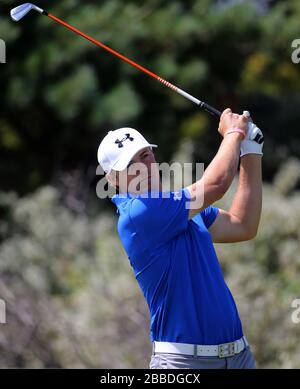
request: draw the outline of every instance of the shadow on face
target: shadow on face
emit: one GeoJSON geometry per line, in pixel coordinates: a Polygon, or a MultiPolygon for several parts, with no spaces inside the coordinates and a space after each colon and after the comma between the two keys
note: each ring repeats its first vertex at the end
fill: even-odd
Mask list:
{"type": "Polygon", "coordinates": [[[126,169],[122,171],[112,171],[106,175],[106,177],[110,184],[117,188],[121,194],[127,192],[135,194],[140,194],[149,191],[157,191],[161,189],[161,184],[159,174],[159,170],[151,147],[146,147],[136,153],[129,163],[126,169]]]}

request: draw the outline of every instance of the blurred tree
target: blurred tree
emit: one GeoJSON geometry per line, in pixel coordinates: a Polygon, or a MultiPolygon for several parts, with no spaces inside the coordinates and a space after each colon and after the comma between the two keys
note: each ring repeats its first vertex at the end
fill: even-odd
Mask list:
{"type": "MultiPolygon", "coordinates": [[[[1,65],[0,82],[1,97],[0,118],[0,176],[3,189],[15,188],[21,195],[53,180],[60,171],[80,170],[84,176],[90,167],[95,171],[97,146],[107,130],[122,126],[135,126],[141,129],[149,139],[159,144],[158,157],[162,160],[168,160],[184,138],[193,137],[200,146],[194,157],[207,163],[213,155],[220,140],[216,132],[217,119],[197,110],[192,104],[134,69],[46,18],[32,14],[17,25],[9,20],[8,13],[12,2],[5,2],[0,12],[0,37],[6,41],[8,49],[7,64],[1,65]],[[191,122],[194,128],[191,134],[191,122]]],[[[238,111],[248,108],[266,134],[265,157],[265,178],[270,180],[288,155],[300,156],[300,144],[298,135],[299,109],[299,67],[291,61],[291,42],[298,37],[299,1],[264,2],[264,8],[257,7],[255,2],[239,1],[222,2],[210,0],[178,1],[149,0],[143,5],[138,1],[123,2],[119,0],[80,3],[76,0],[54,1],[43,1],[43,6],[72,24],[171,81],[222,110],[228,106],[238,111]]]]}
{"type": "MultiPolygon", "coordinates": [[[[115,232],[115,218],[109,213],[98,213],[98,205],[93,204],[96,175],[96,153],[99,142],[108,130],[121,126],[135,126],[143,131],[149,140],[160,145],[157,154],[158,161],[195,159],[207,163],[216,152],[220,139],[216,133],[217,119],[199,110],[186,100],[46,18],[33,14],[16,25],[7,17],[12,1],[2,1],[0,11],[0,36],[7,44],[7,63],[0,65],[1,104],[0,109],[0,295],[7,303],[7,326],[0,327],[0,359],[2,367],[97,367],[142,368],[147,366],[151,351],[148,339],[148,312],[115,232]]],[[[291,61],[291,42],[298,37],[300,9],[299,1],[178,0],[174,1],[150,0],[146,2],[113,0],[80,2],[76,0],[43,1],[41,6],[198,97],[221,109],[229,106],[238,111],[248,108],[266,136],[264,155],[264,208],[259,234],[255,240],[237,245],[221,245],[217,247],[224,271],[238,303],[246,331],[252,344],[260,367],[300,367],[300,356],[297,344],[300,328],[291,321],[291,301],[299,297],[299,171],[300,143],[298,134],[299,112],[299,66],[291,61]]],[[[227,206],[232,192],[219,205],[227,206]]]]}
{"type": "Polygon", "coordinates": [[[151,351],[148,335],[149,321],[144,301],[128,267],[128,263],[120,243],[115,235],[114,219],[107,213],[91,220],[86,217],[63,206],[58,191],[51,187],[44,187],[31,196],[21,199],[12,193],[8,194],[0,193],[0,213],[7,218],[0,218],[0,296],[6,302],[7,312],[7,325],[2,325],[0,335],[0,367],[32,367],[97,368],[118,366],[122,368],[139,367],[146,367],[151,351]]]}
{"type": "MultiPolygon", "coordinates": [[[[0,335],[0,362],[2,367],[127,368],[147,368],[151,352],[149,337],[149,316],[147,308],[116,232],[116,218],[107,212],[89,219],[81,210],[76,211],[65,206],[57,190],[49,186],[21,199],[14,193],[0,194],[0,295],[7,305],[7,325],[2,325],[0,335]]],[[[294,190],[283,191],[285,176],[295,177],[295,167],[300,161],[292,160],[279,171],[274,183],[264,185],[264,198],[263,213],[258,235],[253,241],[236,244],[215,245],[227,280],[237,302],[244,326],[245,332],[251,343],[260,368],[296,368],[300,366],[298,339],[300,335],[300,325],[292,321],[292,301],[299,298],[300,193],[294,190]]],[[[228,210],[236,183],[218,205],[228,210]]],[[[190,146],[185,144],[177,158],[188,158],[190,146]]]]}

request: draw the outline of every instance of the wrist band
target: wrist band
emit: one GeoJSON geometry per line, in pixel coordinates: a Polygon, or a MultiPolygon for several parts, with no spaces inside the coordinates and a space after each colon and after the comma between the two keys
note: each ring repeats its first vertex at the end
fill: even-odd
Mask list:
{"type": "Polygon", "coordinates": [[[226,132],[224,136],[226,136],[228,134],[232,133],[237,132],[243,135],[243,139],[245,138],[245,134],[244,131],[238,128],[237,129],[233,129],[226,132]]]}

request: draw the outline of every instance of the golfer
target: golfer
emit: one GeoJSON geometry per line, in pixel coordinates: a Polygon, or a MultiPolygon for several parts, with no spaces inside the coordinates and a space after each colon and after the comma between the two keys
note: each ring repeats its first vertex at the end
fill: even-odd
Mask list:
{"type": "Polygon", "coordinates": [[[158,169],[153,152],[155,145],[149,144],[138,131],[130,128],[122,128],[108,133],[100,144],[98,151],[98,161],[106,173],[107,180],[119,190],[112,199],[119,213],[118,232],[150,311],[151,319],[151,340],[154,348],[149,368],[156,369],[209,369],[255,369],[255,361],[244,333],[235,302],[225,282],[213,243],[230,243],[246,241],[254,238],[257,232],[261,213],[262,193],[261,163],[263,139],[262,132],[252,123],[248,111],[241,115],[235,114],[227,108],[221,115],[218,131],[223,138],[218,151],[200,179],[191,185],[176,192],[162,192],[158,169]],[[216,201],[222,198],[229,188],[237,171],[240,160],[239,184],[229,211],[212,206],[216,201]]]}

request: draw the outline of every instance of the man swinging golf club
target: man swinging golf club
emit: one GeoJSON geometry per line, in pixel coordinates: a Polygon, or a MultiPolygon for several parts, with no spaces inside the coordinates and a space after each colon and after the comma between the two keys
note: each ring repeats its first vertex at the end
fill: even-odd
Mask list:
{"type": "Polygon", "coordinates": [[[151,320],[151,339],[154,348],[149,368],[189,368],[193,369],[210,368],[237,368],[246,369],[255,368],[255,362],[244,334],[236,306],[232,296],[224,280],[214,248],[213,243],[229,243],[245,241],[254,238],[257,232],[261,212],[262,192],[261,163],[263,140],[262,132],[250,120],[246,110],[243,115],[237,115],[226,109],[221,116],[218,131],[223,137],[219,150],[199,181],[176,192],[162,193],[160,180],[153,180],[153,176],[159,177],[158,170],[152,148],[156,146],[148,143],[138,131],[130,128],[122,128],[108,133],[99,146],[98,159],[110,183],[118,188],[119,193],[111,199],[117,207],[119,215],[118,230],[120,237],[150,310],[151,320]],[[223,196],[230,186],[237,170],[240,159],[239,185],[229,211],[216,208],[212,204],[223,196]],[[136,170],[132,169],[136,163],[140,167],[136,170]]]}
{"type": "MultiPolygon", "coordinates": [[[[124,128],[109,132],[99,146],[98,159],[110,183],[118,188],[119,194],[112,198],[119,211],[118,231],[150,310],[151,320],[151,339],[153,343],[153,352],[150,368],[255,368],[255,362],[243,332],[236,306],[223,277],[214,248],[212,243],[231,243],[252,239],[257,231],[261,210],[261,163],[263,136],[261,132],[254,124],[249,122],[249,115],[237,115],[226,109],[221,116],[218,132],[224,137],[220,148],[200,180],[178,192],[163,193],[152,147],[138,131],[130,128],[124,128]],[[211,205],[223,196],[231,185],[241,157],[239,185],[229,212],[211,205]]],[[[217,109],[198,99],[152,72],[41,8],[31,3],[24,3],[11,10],[11,18],[17,23],[32,10],[46,16],[141,71],[194,103],[199,107],[217,116],[221,114],[217,109]]]]}

